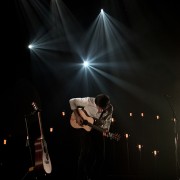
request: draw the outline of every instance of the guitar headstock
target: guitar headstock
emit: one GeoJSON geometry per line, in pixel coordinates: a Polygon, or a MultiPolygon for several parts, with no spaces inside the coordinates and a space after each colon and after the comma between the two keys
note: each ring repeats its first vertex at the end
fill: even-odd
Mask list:
{"type": "Polygon", "coordinates": [[[120,134],[116,133],[109,133],[109,138],[111,139],[115,139],[113,140],[119,141],[120,139],[120,134]]]}

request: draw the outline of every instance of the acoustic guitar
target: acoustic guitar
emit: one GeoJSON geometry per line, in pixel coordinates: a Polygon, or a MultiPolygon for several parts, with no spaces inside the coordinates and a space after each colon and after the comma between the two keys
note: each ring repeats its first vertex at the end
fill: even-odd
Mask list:
{"type": "MultiPolygon", "coordinates": [[[[103,133],[105,130],[102,128],[94,124],[94,118],[90,117],[84,109],[78,108],[79,115],[81,116],[83,120],[83,124],[82,126],[80,125],[76,122],[76,117],[73,111],[72,115],[71,113],[70,124],[71,126],[76,129],[82,128],[87,131],[88,131],[88,132],[92,130],[92,128],[98,131],[103,133]]],[[[120,135],[118,133],[114,133],[108,132],[107,137],[111,138],[109,139],[115,139],[113,140],[119,141],[120,139],[120,135]]]]}
{"type": "Polygon", "coordinates": [[[40,137],[38,138],[37,139],[34,144],[35,146],[35,167],[34,169],[38,171],[44,170],[46,173],[50,174],[52,171],[52,166],[50,157],[48,151],[47,144],[44,138],[42,126],[41,120],[41,116],[39,108],[38,108],[36,103],[34,102],[33,101],[32,105],[35,111],[37,112],[39,124],[40,130],[40,137]]]}

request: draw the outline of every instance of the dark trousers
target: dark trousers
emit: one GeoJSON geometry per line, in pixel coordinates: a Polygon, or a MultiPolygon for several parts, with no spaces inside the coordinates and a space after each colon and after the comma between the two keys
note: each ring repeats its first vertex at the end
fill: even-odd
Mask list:
{"type": "Polygon", "coordinates": [[[104,173],[103,173],[105,157],[105,140],[101,132],[97,131],[93,129],[89,132],[88,132],[83,129],[81,129],[80,136],[80,153],[78,159],[77,179],[78,180],[86,180],[90,178],[90,179],[94,180],[102,178],[104,173]]]}

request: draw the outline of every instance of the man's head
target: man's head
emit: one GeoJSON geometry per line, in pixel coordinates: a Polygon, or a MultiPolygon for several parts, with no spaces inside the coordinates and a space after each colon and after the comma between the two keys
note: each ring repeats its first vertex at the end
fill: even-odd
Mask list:
{"type": "Polygon", "coordinates": [[[108,96],[104,94],[100,94],[95,97],[95,101],[96,105],[104,110],[107,108],[110,103],[110,99],[109,96],[108,96]]]}

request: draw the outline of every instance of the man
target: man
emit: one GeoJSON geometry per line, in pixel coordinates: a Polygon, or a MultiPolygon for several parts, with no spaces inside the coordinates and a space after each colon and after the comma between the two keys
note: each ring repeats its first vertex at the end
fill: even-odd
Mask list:
{"type": "Polygon", "coordinates": [[[75,127],[79,128],[80,133],[80,152],[78,160],[77,180],[84,180],[93,179],[93,180],[102,178],[104,173],[102,170],[105,168],[103,163],[105,159],[105,138],[108,134],[110,127],[112,118],[113,110],[113,106],[111,105],[109,96],[105,94],[100,94],[95,97],[73,98],[69,100],[71,110],[73,111],[71,118],[71,125],[75,127]]]}

